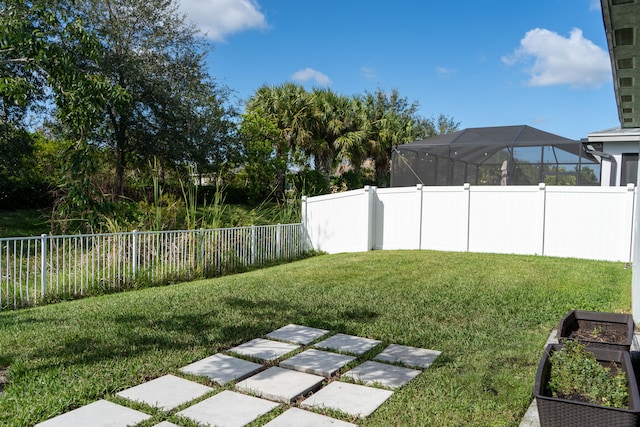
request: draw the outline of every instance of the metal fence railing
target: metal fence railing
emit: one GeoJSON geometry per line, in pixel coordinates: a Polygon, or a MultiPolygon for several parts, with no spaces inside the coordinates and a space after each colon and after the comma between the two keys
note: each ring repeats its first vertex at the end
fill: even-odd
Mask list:
{"type": "Polygon", "coordinates": [[[309,241],[302,224],[278,225],[183,231],[137,232],[59,236],[42,235],[38,237],[0,239],[0,309],[16,309],[58,299],[71,298],[92,293],[110,292],[139,284],[155,284],[218,276],[278,261],[284,261],[302,257],[310,251],[309,241]]]}

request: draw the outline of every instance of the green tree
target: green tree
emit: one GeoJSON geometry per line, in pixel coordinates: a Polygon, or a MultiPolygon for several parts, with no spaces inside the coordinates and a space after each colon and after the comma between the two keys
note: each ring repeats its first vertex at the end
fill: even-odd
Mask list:
{"type": "Polygon", "coordinates": [[[259,88],[247,104],[247,112],[253,113],[274,124],[278,130],[279,134],[275,144],[275,155],[278,161],[276,197],[280,198],[284,197],[286,172],[293,153],[297,150],[308,145],[312,138],[312,121],[313,107],[310,95],[303,87],[292,83],[285,83],[278,86],[270,86],[266,85],[259,88]]]}
{"type": "MultiPolygon", "coordinates": [[[[93,33],[85,27],[77,7],[77,2],[61,0],[52,3],[40,0],[26,2],[18,0],[0,1],[0,111],[0,125],[6,130],[0,138],[7,149],[33,155],[29,140],[24,133],[25,125],[23,120],[26,112],[41,105],[55,105],[55,113],[59,123],[63,123],[68,131],[67,135],[74,144],[70,145],[70,150],[83,146],[92,130],[98,125],[104,106],[109,102],[118,104],[127,98],[127,94],[119,86],[111,86],[96,72],[95,61],[101,51],[99,42],[93,33]]],[[[88,159],[76,162],[75,177],[83,176],[88,159]]],[[[67,181],[62,184],[67,190],[82,189],[84,183],[67,181]]],[[[86,152],[81,149],[76,153],[68,153],[76,156],[86,152]]]]}
{"type": "Polygon", "coordinates": [[[373,160],[375,169],[375,180],[378,186],[387,186],[389,181],[391,151],[394,146],[457,130],[460,124],[451,118],[442,114],[435,118],[426,119],[418,114],[419,104],[415,102],[409,102],[407,98],[400,96],[399,91],[395,89],[388,93],[379,89],[374,93],[367,92],[361,97],[368,123],[366,130],[368,135],[365,148],[367,157],[373,160]]]}
{"type": "Polygon", "coordinates": [[[329,188],[331,175],[337,157],[348,160],[350,153],[356,153],[367,135],[363,127],[365,122],[361,120],[362,116],[359,115],[359,106],[356,101],[348,97],[339,95],[329,89],[315,89],[311,95],[312,114],[311,123],[311,139],[303,150],[313,157],[315,169],[323,175],[326,182],[326,187],[329,188]]]}
{"type": "Polygon", "coordinates": [[[391,153],[393,146],[417,140],[418,130],[416,122],[418,103],[409,103],[406,98],[401,97],[397,89],[387,93],[380,89],[374,93],[367,92],[362,98],[367,116],[368,126],[368,134],[366,146],[367,157],[374,161],[375,171],[375,180],[379,186],[387,186],[390,167],[391,153]]]}
{"type": "Polygon", "coordinates": [[[211,108],[207,111],[207,102],[224,102],[225,93],[218,91],[215,83],[205,72],[204,59],[209,50],[208,44],[193,25],[186,23],[175,0],[92,0],[84,3],[83,15],[89,26],[98,36],[102,45],[102,54],[98,62],[101,75],[105,77],[111,86],[125,88],[130,97],[127,103],[108,103],[104,111],[101,141],[112,149],[115,174],[114,194],[123,195],[125,188],[125,174],[131,163],[145,168],[151,158],[159,158],[162,178],[165,166],[173,166],[189,160],[203,163],[209,154],[202,151],[204,137],[210,136],[212,128],[202,122],[217,117],[211,108]]]}

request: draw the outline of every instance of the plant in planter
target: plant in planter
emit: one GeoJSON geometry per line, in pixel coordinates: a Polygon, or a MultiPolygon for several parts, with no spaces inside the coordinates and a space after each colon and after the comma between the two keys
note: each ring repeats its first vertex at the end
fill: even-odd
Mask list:
{"type": "Polygon", "coordinates": [[[599,405],[610,406],[617,408],[628,408],[628,395],[626,375],[619,369],[616,363],[612,362],[610,366],[606,367],[598,362],[594,354],[586,350],[585,346],[575,341],[568,341],[560,351],[553,352],[550,356],[551,365],[548,388],[552,396],[565,399],[576,400],[599,405]]]}
{"type": "Polygon", "coordinates": [[[577,310],[572,310],[566,316],[561,319],[558,330],[558,337],[560,342],[565,342],[569,340],[575,340],[584,344],[590,347],[597,347],[610,348],[620,350],[629,351],[633,340],[634,323],[633,317],[629,314],[598,312],[577,310]]]}
{"type": "Polygon", "coordinates": [[[547,346],[538,368],[534,390],[541,426],[637,426],[640,421],[640,399],[629,352],[604,348],[586,347],[579,343],[570,341],[563,344],[552,344],[547,346]]]}

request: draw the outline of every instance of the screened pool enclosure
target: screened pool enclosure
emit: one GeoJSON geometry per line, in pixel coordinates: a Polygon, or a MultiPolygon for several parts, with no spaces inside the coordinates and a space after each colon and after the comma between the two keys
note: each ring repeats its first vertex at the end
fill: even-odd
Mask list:
{"type": "Polygon", "coordinates": [[[431,186],[460,185],[467,183],[474,185],[536,185],[541,182],[550,185],[600,185],[600,152],[603,147],[588,145],[584,142],[569,139],[527,126],[506,126],[502,127],[471,128],[394,147],[392,154],[391,186],[396,187],[412,186],[418,184],[431,186]]]}

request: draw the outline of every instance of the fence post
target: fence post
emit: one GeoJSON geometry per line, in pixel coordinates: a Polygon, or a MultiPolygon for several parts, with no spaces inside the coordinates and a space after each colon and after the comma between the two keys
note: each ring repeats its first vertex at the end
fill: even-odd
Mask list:
{"type": "Polygon", "coordinates": [[[47,282],[47,234],[41,234],[41,296],[43,299],[46,292],[47,282]]]}
{"type": "Polygon", "coordinates": [[[366,216],[365,221],[367,234],[365,251],[371,251],[374,247],[377,237],[375,232],[376,220],[376,212],[375,199],[377,196],[377,186],[365,186],[364,189],[365,196],[366,216]]]}
{"type": "Polygon", "coordinates": [[[417,184],[416,189],[418,193],[418,204],[419,202],[418,211],[418,231],[417,229],[418,240],[417,249],[422,249],[422,243],[423,209],[423,184],[417,184]]]}
{"type": "Polygon", "coordinates": [[[196,261],[196,269],[202,272],[202,273],[204,277],[204,255],[205,257],[204,250],[204,228],[200,228],[199,233],[199,250],[196,261]]]}
{"type": "Polygon", "coordinates": [[[251,225],[251,238],[250,259],[250,265],[252,265],[255,263],[256,245],[256,232],[255,225],[251,225]]]}
{"type": "Polygon", "coordinates": [[[276,233],[276,260],[280,260],[280,256],[281,250],[280,245],[281,247],[281,224],[279,223],[277,224],[276,233]]]}
{"type": "Polygon", "coordinates": [[[539,225],[540,240],[539,255],[544,257],[545,253],[545,240],[546,218],[547,214],[546,207],[546,183],[539,183],[540,196],[539,205],[540,215],[539,213],[539,218],[541,222],[539,225]]]}
{"type": "Polygon", "coordinates": [[[136,279],[135,278],[137,272],[138,250],[138,234],[137,230],[133,230],[132,233],[132,275],[133,275],[132,279],[136,279]]]}
{"type": "Polygon", "coordinates": [[[466,211],[466,252],[469,252],[470,246],[470,238],[471,206],[471,187],[470,183],[464,183],[463,188],[465,193],[466,211]]]}
{"type": "Polygon", "coordinates": [[[305,251],[309,250],[313,248],[313,243],[311,242],[311,238],[308,231],[308,196],[302,196],[301,201],[301,231],[302,229],[301,238],[303,239],[302,243],[304,244],[304,249],[305,251]]]}

